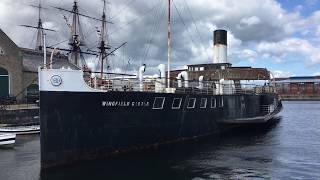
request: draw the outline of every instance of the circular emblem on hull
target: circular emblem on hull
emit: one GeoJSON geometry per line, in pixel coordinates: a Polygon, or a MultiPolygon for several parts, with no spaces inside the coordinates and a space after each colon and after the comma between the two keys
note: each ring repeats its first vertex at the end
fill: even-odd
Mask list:
{"type": "Polygon", "coordinates": [[[56,75],[55,75],[51,77],[51,81],[50,79],[52,85],[55,86],[60,86],[62,83],[62,78],[60,76],[56,75]]]}

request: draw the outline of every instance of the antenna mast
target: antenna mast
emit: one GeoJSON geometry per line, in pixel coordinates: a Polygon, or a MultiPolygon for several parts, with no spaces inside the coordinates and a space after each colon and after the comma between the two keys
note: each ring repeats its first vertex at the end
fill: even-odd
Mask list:
{"type": "Polygon", "coordinates": [[[168,65],[167,78],[167,88],[170,88],[170,70],[171,54],[171,0],[168,0],[168,63],[167,67],[168,65]]]}

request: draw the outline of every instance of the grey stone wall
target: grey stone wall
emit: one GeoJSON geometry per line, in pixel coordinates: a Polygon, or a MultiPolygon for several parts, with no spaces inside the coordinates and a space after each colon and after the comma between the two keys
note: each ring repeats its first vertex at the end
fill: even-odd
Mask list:
{"type": "MultiPolygon", "coordinates": [[[[22,59],[21,52],[18,46],[0,29],[0,45],[4,52],[4,54],[0,55],[0,66],[8,71],[9,75],[10,93],[10,95],[16,96],[17,95],[22,91],[22,82],[23,80],[22,75],[23,77],[22,69],[23,71],[22,63],[22,59]]],[[[22,94],[16,98],[20,99],[22,98],[22,94]]]]}

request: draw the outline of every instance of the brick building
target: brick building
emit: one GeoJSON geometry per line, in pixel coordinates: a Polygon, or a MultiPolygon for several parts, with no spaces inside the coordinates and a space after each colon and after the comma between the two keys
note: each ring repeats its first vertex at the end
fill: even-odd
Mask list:
{"type": "Polygon", "coordinates": [[[280,78],[276,79],[276,85],[277,91],[279,94],[283,99],[292,100],[320,100],[320,76],[301,76],[303,77],[298,77],[280,78]]]}
{"type": "MultiPolygon", "coordinates": [[[[37,74],[37,70],[39,66],[43,66],[43,52],[37,50],[22,48],[18,47],[0,28],[0,98],[4,98],[10,96],[15,98],[18,100],[24,100],[30,94],[37,94],[38,90],[37,74]]],[[[74,66],[68,62],[68,58],[64,55],[60,54],[54,55],[53,64],[53,68],[70,67],[74,66]]],[[[48,62],[50,58],[50,52],[48,52],[47,56],[48,62]]]]}

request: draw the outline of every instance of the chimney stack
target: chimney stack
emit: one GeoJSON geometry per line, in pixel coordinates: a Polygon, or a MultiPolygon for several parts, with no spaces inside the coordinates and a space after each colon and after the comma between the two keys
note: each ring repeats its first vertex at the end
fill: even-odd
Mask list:
{"type": "Polygon", "coordinates": [[[227,63],[227,31],[225,30],[219,29],[214,31],[214,58],[213,63],[227,63]]]}

